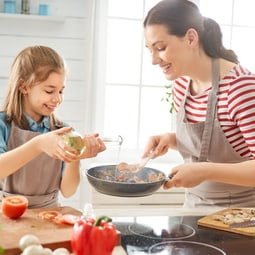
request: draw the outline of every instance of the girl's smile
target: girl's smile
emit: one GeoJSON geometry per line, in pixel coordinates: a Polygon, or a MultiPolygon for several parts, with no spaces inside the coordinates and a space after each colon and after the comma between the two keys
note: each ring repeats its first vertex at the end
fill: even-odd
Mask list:
{"type": "Polygon", "coordinates": [[[48,78],[48,79],[42,82],[38,82],[38,83],[31,87],[25,87],[22,91],[23,95],[23,108],[26,113],[33,119],[37,122],[40,122],[44,116],[48,116],[53,113],[56,109],[61,103],[63,99],[63,92],[64,88],[65,78],[64,74],[58,73],[51,73],[48,78]]]}

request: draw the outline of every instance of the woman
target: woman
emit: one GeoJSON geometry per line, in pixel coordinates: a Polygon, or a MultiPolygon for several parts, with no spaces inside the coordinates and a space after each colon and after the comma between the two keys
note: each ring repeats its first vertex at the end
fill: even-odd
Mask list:
{"type": "Polygon", "coordinates": [[[189,207],[207,206],[211,205],[227,207],[232,206],[255,206],[255,180],[254,176],[255,136],[255,76],[241,65],[233,51],[225,49],[222,43],[222,35],[219,25],[213,20],[202,16],[195,4],[186,0],[163,0],[149,11],[144,21],[146,47],[150,50],[153,64],[160,67],[168,80],[173,81],[173,98],[177,123],[176,133],[169,133],[150,137],[143,156],[147,155],[151,150],[155,151],[155,156],[163,155],[170,149],[177,149],[183,157],[185,163],[175,167],[171,171],[170,178],[163,186],[167,189],[175,186],[186,188],[184,206],[189,207]]]}
{"type": "Polygon", "coordinates": [[[0,195],[6,196],[17,195],[17,194],[27,196],[29,208],[50,207],[58,206],[58,194],[60,190],[64,197],[70,197],[75,193],[80,181],[80,160],[86,158],[94,157],[100,152],[105,150],[105,145],[96,133],[83,138],[86,147],[85,151],[80,154],[74,149],[68,146],[64,141],[62,136],[73,129],[57,118],[55,112],[62,102],[66,79],[66,69],[64,61],[56,51],[46,46],[34,46],[26,48],[19,53],[12,64],[9,82],[3,108],[0,114],[0,181],[0,195]]]}

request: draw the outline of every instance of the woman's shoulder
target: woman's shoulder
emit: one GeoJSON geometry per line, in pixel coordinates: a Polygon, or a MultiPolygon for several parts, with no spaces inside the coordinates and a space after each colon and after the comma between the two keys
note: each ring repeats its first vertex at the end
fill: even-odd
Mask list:
{"type": "Polygon", "coordinates": [[[188,77],[183,77],[185,76],[181,77],[180,77],[173,81],[173,87],[172,85],[173,93],[174,94],[178,95],[179,93],[179,96],[184,96],[185,93],[188,89],[190,82],[190,78],[188,77]]]}
{"type": "Polygon", "coordinates": [[[255,81],[255,74],[247,68],[242,65],[242,64],[239,63],[235,65],[229,73],[228,77],[231,77],[233,81],[234,80],[241,80],[250,79],[255,81]]]}

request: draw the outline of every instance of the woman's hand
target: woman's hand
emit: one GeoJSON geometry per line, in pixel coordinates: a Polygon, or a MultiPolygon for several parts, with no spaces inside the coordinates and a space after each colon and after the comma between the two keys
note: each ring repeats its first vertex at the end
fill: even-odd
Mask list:
{"type": "Polygon", "coordinates": [[[142,158],[148,156],[150,152],[154,152],[155,157],[161,156],[167,153],[167,152],[169,148],[176,149],[176,137],[175,133],[167,133],[165,134],[153,136],[150,137],[148,142],[145,148],[143,153],[142,158]]]}
{"type": "Polygon", "coordinates": [[[205,162],[201,162],[197,163],[187,163],[177,166],[173,168],[170,174],[170,179],[164,183],[164,189],[168,189],[174,187],[183,187],[188,188],[193,187],[198,185],[207,179],[207,172],[208,174],[207,167],[207,163],[205,162]]]}

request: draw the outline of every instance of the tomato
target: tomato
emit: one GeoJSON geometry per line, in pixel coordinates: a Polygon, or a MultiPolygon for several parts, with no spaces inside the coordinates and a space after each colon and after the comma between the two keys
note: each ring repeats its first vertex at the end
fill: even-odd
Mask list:
{"type": "Polygon", "coordinates": [[[38,216],[43,220],[45,220],[52,221],[61,216],[63,215],[60,212],[56,211],[43,211],[41,212],[40,212],[38,216]]]}
{"type": "Polygon", "coordinates": [[[65,215],[61,215],[61,216],[56,218],[55,222],[61,224],[65,224],[74,225],[76,221],[77,222],[80,218],[81,217],[71,214],[63,214],[65,215]]]}
{"type": "Polygon", "coordinates": [[[14,195],[16,196],[4,197],[2,200],[2,205],[1,207],[3,214],[12,219],[16,219],[22,216],[28,206],[28,201],[26,197],[24,196],[18,195],[14,195]]]}

